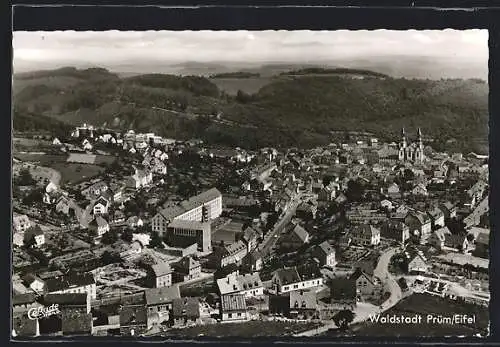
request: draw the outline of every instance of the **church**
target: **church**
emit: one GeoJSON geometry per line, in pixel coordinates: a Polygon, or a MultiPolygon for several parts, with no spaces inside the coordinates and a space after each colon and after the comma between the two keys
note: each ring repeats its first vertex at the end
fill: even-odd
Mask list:
{"type": "Polygon", "coordinates": [[[422,140],[422,136],[420,128],[418,128],[417,137],[418,135],[417,141],[410,144],[407,143],[406,135],[403,127],[402,132],[402,141],[399,146],[399,153],[398,157],[400,162],[409,162],[417,164],[423,163],[424,159],[424,148],[422,140]]]}

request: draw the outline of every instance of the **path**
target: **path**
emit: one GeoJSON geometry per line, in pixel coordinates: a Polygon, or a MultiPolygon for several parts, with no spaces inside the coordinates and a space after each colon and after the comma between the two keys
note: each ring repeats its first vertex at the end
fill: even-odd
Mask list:
{"type": "MultiPolygon", "coordinates": [[[[351,324],[358,323],[367,320],[372,315],[379,314],[391,308],[399,302],[402,298],[402,292],[398,284],[389,272],[389,265],[391,257],[397,252],[397,248],[388,248],[380,257],[377,266],[374,271],[374,275],[379,278],[386,287],[390,290],[391,294],[389,298],[380,306],[376,306],[370,303],[358,302],[354,311],[355,317],[351,324]]],[[[329,323],[319,328],[309,330],[296,335],[294,336],[314,336],[325,332],[332,328],[336,328],[336,325],[332,322],[329,323]]]]}
{"type": "Polygon", "coordinates": [[[466,226],[467,227],[469,227],[479,224],[481,216],[488,212],[489,208],[489,198],[487,195],[476,207],[473,212],[469,215],[463,220],[466,226]]]}

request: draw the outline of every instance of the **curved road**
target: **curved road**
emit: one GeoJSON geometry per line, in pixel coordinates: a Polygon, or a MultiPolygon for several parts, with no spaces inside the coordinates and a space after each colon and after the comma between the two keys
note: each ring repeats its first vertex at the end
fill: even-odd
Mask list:
{"type": "MultiPolygon", "coordinates": [[[[380,307],[367,303],[358,303],[354,312],[355,316],[354,321],[350,324],[361,322],[367,320],[372,315],[380,314],[396,305],[402,298],[402,292],[397,282],[389,272],[389,266],[390,260],[397,250],[397,248],[390,248],[383,253],[380,257],[376,268],[374,271],[374,275],[379,278],[390,291],[391,295],[380,307]]],[[[314,336],[325,332],[337,326],[332,322],[331,322],[319,328],[306,331],[295,335],[296,336],[314,336]]]]}

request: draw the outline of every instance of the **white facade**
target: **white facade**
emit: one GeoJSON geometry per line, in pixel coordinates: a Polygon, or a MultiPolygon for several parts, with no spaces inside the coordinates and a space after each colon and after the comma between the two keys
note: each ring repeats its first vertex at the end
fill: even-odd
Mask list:
{"type": "Polygon", "coordinates": [[[301,290],[306,289],[317,287],[323,285],[323,278],[318,278],[314,279],[298,282],[285,285],[279,287],[278,290],[279,293],[285,293],[297,290],[301,290]]]}
{"type": "Polygon", "coordinates": [[[88,297],[89,295],[91,299],[96,299],[96,284],[89,284],[91,285],[81,286],[76,286],[61,290],[53,292],[50,293],[52,294],[56,294],[77,293],[87,293],[88,297]]]}
{"type": "Polygon", "coordinates": [[[176,219],[199,221],[203,220],[202,218],[203,205],[207,206],[210,212],[209,219],[215,219],[219,217],[222,213],[222,197],[220,196],[204,204],[194,208],[179,215],[176,219]]]}
{"type": "Polygon", "coordinates": [[[32,226],[31,222],[27,216],[25,215],[17,215],[13,217],[13,222],[14,230],[17,232],[23,232],[30,228],[32,226]]]}
{"type": "Polygon", "coordinates": [[[222,315],[222,321],[234,321],[249,320],[249,317],[247,312],[223,312],[222,315]]]}

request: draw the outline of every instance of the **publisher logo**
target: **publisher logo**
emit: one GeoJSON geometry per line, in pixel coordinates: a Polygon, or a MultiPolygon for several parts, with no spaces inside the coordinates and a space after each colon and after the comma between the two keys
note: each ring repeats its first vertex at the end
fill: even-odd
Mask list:
{"type": "Polygon", "coordinates": [[[45,308],[44,306],[29,309],[28,314],[28,318],[32,320],[43,318],[44,318],[61,313],[59,309],[59,305],[57,304],[53,304],[45,308]]]}

